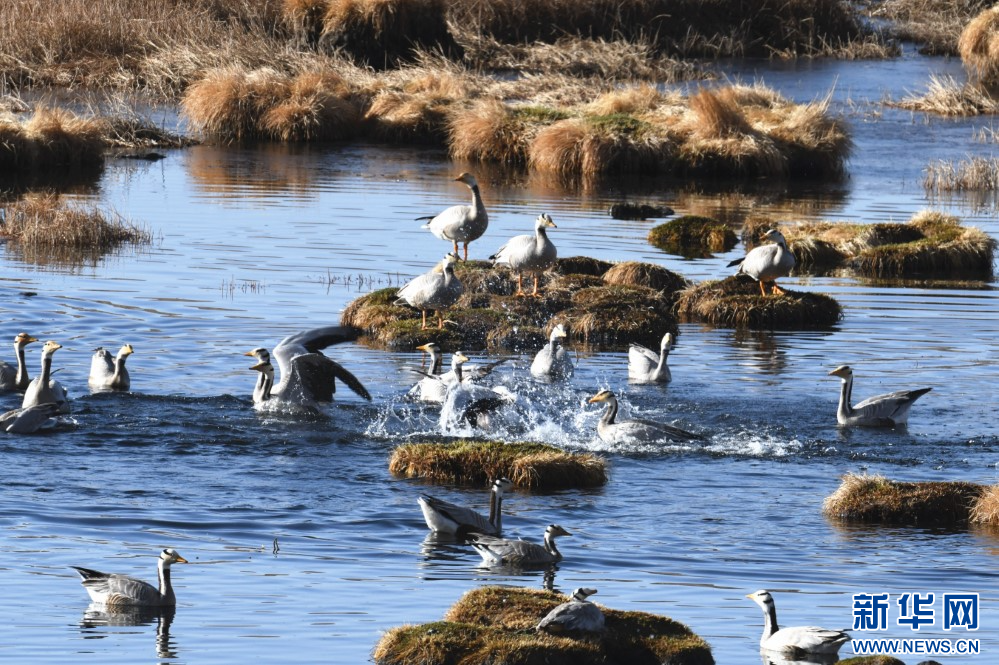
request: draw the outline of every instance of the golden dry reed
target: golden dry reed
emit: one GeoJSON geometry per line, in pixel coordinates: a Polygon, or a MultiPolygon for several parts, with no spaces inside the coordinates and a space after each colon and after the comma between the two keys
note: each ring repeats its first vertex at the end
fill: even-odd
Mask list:
{"type": "Polygon", "coordinates": [[[78,168],[102,164],[108,126],[100,120],[82,117],[64,109],[39,106],[27,120],[22,122],[12,117],[0,117],[0,171],[27,171],[45,168],[78,168]]]}
{"type": "Polygon", "coordinates": [[[947,482],[905,482],[891,480],[881,475],[855,474],[845,474],[839,488],[823,502],[823,511],[827,516],[840,519],[891,524],[962,525],[970,521],[974,505],[981,505],[979,513],[983,523],[992,518],[988,505],[982,498],[987,488],[973,483],[953,481],[947,482]]]}
{"type": "Polygon", "coordinates": [[[4,208],[4,222],[0,227],[0,235],[23,247],[63,247],[109,251],[124,243],[150,243],[152,238],[149,232],[126,220],[116,213],[107,214],[96,208],[79,205],[65,205],[56,193],[31,194],[20,201],[7,204],[4,208]]]}
{"type": "Polygon", "coordinates": [[[991,86],[999,83],[999,7],[992,7],[982,12],[969,22],[961,34],[958,44],[958,50],[965,68],[983,85],[991,86]]]}

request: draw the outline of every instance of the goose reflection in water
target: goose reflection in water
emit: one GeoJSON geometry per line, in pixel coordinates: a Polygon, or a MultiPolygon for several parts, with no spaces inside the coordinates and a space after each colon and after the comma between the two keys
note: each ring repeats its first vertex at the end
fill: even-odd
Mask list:
{"type": "Polygon", "coordinates": [[[116,630],[121,628],[156,625],[155,642],[156,654],[158,658],[176,658],[178,653],[176,644],[169,632],[177,608],[169,606],[155,607],[123,606],[117,607],[99,603],[91,603],[85,611],[79,625],[84,639],[103,639],[112,635],[137,632],[126,630],[116,630]]]}

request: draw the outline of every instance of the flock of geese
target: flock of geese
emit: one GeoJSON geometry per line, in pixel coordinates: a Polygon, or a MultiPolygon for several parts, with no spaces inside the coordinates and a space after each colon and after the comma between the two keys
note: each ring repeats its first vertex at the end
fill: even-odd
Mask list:
{"type": "MultiPolygon", "coordinates": [[[[255,409],[315,409],[333,399],[337,379],[367,401],[371,394],[351,372],[321,352],[329,346],[354,338],[350,329],[332,325],[286,336],[272,351],[260,346],[245,353],[257,361],[249,368],[259,373],[252,393],[255,409]],[[276,381],[274,361],[280,374],[276,381]]],[[[425,494],[417,499],[429,530],[452,535],[472,546],[487,565],[546,566],[562,560],[555,539],[572,535],[558,523],[546,526],[542,544],[502,538],[502,503],[513,482],[503,477],[492,482],[488,515],[425,494]]],[[[464,289],[454,271],[461,243],[467,261],[469,244],[484,235],[489,221],[475,177],[464,172],[457,179],[471,189],[472,205],[451,207],[430,219],[426,227],[436,236],[452,243],[452,249],[435,269],[412,280],[399,290],[397,302],[420,310],[425,330],[428,312],[436,312],[438,329],[445,327],[444,311],[458,300],[464,289]]],[[[431,357],[430,370],[409,390],[409,398],[436,404],[462,422],[486,427],[493,411],[517,399],[508,389],[487,387],[482,383],[505,359],[474,366],[462,351],[453,353],[449,372],[443,372],[443,353],[435,343],[416,347],[431,357]]],[[[31,380],[25,361],[25,347],[39,340],[22,331],[14,340],[16,365],[0,362],[0,392],[24,392],[21,407],[0,415],[0,429],[14,434],[35,432],[71,409],[67,390],[52,377],[53,354],[62,346],[53,340],[42,344],[40,375],[31,380]]],[[[127,576],[75,567],[91,600],[110,606],[175,606],[176,598],[171,583],[170,566],[188,561],[171,548],[163,550],[158,561],[158,587],[127,576]]],[[[550,216],[542,213],[536,220],[534,234],[513,237],[489,258],[497,265],[507,266],[517,274],[517,296],[530,297],[539,295],[539,275],[554,264],[558,253],[546,230],[557,227],[550,216]],[[533,275],[533,290],[523,290],[524,273],[533,275]]],[[[851,405],[853,370],[845,364],[829,373],[842,379],[837,421],[842,426],[890,427],[905,424],[912,403],[931,388],[891,392],[851,405]]],[[[765,620],[761,648],[780,653],[834,654],[850,637],[846,633],[812,627],[778,628],[773,597],[766,590],[748,596],[762,608],[765,620]]],[[[704,441],[705,436],[656,421],[618,418],[618,402],[612,390],[602,390],[587,401],[607,405],[597,427],[598,436],[607,443],[704,441]]],[[[765,235],[773,244],[758,246],[730,265],[759,282],[761,295],[782,293],[775,281],[791,271],[796,261],[780,231],[769,230],[765,235]]],[[[597,590],[579,587],[570,599],[541,619],[535,628],[549,632],[601,632],[605,627],[601,609],[587,599],[597,590]]],[[[640,383],[668,383],[672,378],[667,359],[675,340],[669,332],[663,336],[658,352],[633,343],[628,353],[628,379],[640,383]]],[[[568,334],[561,324],[553,327],[548,341],[535,355],[529,369],[532,376],[543,381],[565,381],[573,376],[574,365],[562,342],[568,334]]],[[[135,351],[126,343],[115,356],[98,347],[92,358],[88,384],[92,390],[128,391],[132,387],[125,360],[135,351]]]]}

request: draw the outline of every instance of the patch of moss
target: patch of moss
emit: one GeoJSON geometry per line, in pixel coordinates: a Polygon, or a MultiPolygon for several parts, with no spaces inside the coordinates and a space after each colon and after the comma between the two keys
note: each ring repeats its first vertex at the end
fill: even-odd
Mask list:
{"type": "Polygon", "coordinates": [[[710,218],[694,215],[685,215],[653,227],[648,234],[648,242],[661,250],[689,258],[702,258],[711,256],[711,252],[724,252],[733,248],[739,240],[734,232],[723,223],[710,218]]]}
{"type": "Polygon", "coordinates": [[[607,133],[612,134],[634,135],[652,129],[650,124],[629,114],[623,113],[614,113],[605,115],[587,116],[585,119],[588,124],[607,133]]]}
{"type": "Polygon", "coordinates": [[[512,107],[511,112],[514,118],[528,122],[545,124],[549,124],[569,118],[570,114],[564,110],[538,105],[529,105],[512,107]]]}
{"type": "Polygon", "coordinates": [[[743,275],[729,277],[720,281],[708,281],[683,291],[678,298],[676,309],[682,321],[699,321],[722,327],[745,327],[757,329],[782,329],[787,330],[831,327],[837,323],[842,315],[840,305],[831,297],[821,294],[788,290],[782,295],[761,295],[758,282],[743,275]]]}
{"type": "Polygon", "coordinates": [[[665,662],[674,665],[713,665],[714,661],[707,644],[683,625],[668,618],[642,612],[624,612],[604,608],[607,629],[603,634],[567,637],[535,632],[533,628],[550,610],[569,598],[549,591],[488,586],[467,592],[445,615],[445,621],[395,629],[384,636],[375,651],[375,661],[379,663],[460,663],[464,665],[507,663],[523,665],[658,665],[665,662]],[[434,652],[413,650],[413,645],[431,644],[434,652]],[[410,660],[402,660],[404,653],[410,660]],[[468,630],[467,638],[461,633],[468,630]]]}
{"type": "Polygon", "coordinates": [[[488,441],[461,440],[447,443],[413,443],[401,445],[394,450],[389,463],[389,471],[396,475],[421,478],[439,482],[481,485],[497,477],[507,477],[518,486],[539,489],[573,488],[602,486],[607,480],[605,459],[589,454],[569,453],[553,446],[536,443],[508,443],[488,441]]]}
{"type": "Polygon", "coordinates": [[[843,477],[841,485],[823,504],[823,511],[827,516],[846,520],[907,525],[965,525],[969,522],[972,509],[983,495],[986,488],[973,483],[952,481],[946,482],[907,482],[895,481],[879,475],[862,475],[848,474],[843,477]]]}

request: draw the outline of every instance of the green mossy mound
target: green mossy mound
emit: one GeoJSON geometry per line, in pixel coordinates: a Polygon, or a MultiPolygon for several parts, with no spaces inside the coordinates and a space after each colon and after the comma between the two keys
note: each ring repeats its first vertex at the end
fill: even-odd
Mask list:
{"type": "Polygon", "coordinates": [[[841,317],[841,306],[831,297],[821,294],[787,290],[781,295],[761,295],[758,282],[744,275],[729,277],[720,281],[707,281],[683,291],[678,298],[676,309],[681,319],[686,322],[699,321],[722,327],[745,327],[757,329],[795,329],[826,328],[835,325],[841,317]]]}
{"type": "Polygon", "coordinates": [[[701,258],[708,257],[715,252],[725,252],[733,248],[739,240],[734,232],[723,223],[710,218],[694,215],[686,215],[652,228],[648,235],[648,242],[654,246],[669,253],[691,258],[701,258]]]}
{"type": "Polygon", "coordinates": [[[569,453],[553,446],[535,443],[509,443],[486,441],[460,440],[455,442],[402,444],[394,450],[389,463],[390,472],[399,476],[420,478],[436,482],[483,485],[498,477],[507,477],[520,487],[536,489],[550,489],[595,487],[604,485],[607,480],[605,459],[589,454],[569,453]]]}
{"type": "Polygon", "coordinates": [[[708,645],[685,626],[668,618],[644,612],[625,612],[603,608],[606,620],[606,630],[603,634],[573,637],[557,636],[536,632],[532,629],[551,609],[568,600],[566,596],[547,591],[491,586],[475,589],[465,594],[447,613],[444,621],[393,629],[386,633],[374,651],[374,661],[382,665],[447,664],[478,665],[505,663],[524,665],[658,665],[664,663],[675,665],[712,665],[714,661],[708,645]]]}
{"type": "Polygon", "coordinates": [[[609,270],[614,264],[610,262],[583,256],[574,256],[576,257],[557,258],[555,266],[555,271],[561,274],[576,274],[596,276],[601,276],[609,270]]]}
{"type": "MultiPolygon", "coordinates": [[[[833,269],[848,269],[864,276],[878,278],[896,278],[929,277],[990,279],[993,274],[993,260],[998,242],[975,227],[962,227],[958,218],[935,211],[924,210],[915,214],[907,223],[858,224],[821,222],[793,225],[782,225],[780,229],[797,261],[795,272],[820,273],[833,269]]],[[[771,220],[755,220],[744,229],[743,236],[754,237],[761,229],[777,227],[771,220]]]]}
{"type": "Polygon", "coordinates": [[[364,295],[350,303],[343,313],[341,323],[361,329],[369,343],[390,348],[407,349],[432,341],[449,350],[505,349],[520,352],[535,351],[545,343],[552,327],[557,322],[565,323],[571,338],[591,343],[622,344],[633,342],[657,344],[664,331],[677,332],[677,323],[672,310],[677,291],[689,284],[683,277],[653,264],[630,262],[616,265],[583,257],[574,257],[559,265],[569,273],[549,272],[541,276],[539,297],[515,297],[516,283],[511,271],[480,261],[461,262],[455,272],[465,287],[465,293],[445,315],[452,322],[442,330],[432,327],[422,331],[420,313],[414,308],[394,305],[398,288],[386,288],[364,295]]]}
{"type": "Polygon", "coordinates": [[[932,525],[963,526],[971,522],[972,512],[980,501],[985,499],[987,487],[973,483],[952,481],[946,482],[904,482],[891,480],[879,475],[862,475],[848,474],[843,477],[840,487],[826,499],[823,505],[823,511],[827,516],[844,520],[904,525],[932,525]]]}

